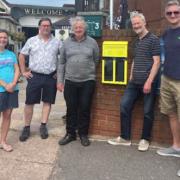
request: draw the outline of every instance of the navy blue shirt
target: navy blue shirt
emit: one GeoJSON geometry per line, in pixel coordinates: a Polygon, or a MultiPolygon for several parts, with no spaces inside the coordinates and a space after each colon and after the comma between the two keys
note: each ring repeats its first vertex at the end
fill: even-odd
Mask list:
{"type": "Polygon", "coordinates": [[[175,29],[170,29],[166,30],[162,37],[164,41],[165,57],[164,67],[163,74],[173,79],[180,80],[180,27],[179,27],[175,29]]]}

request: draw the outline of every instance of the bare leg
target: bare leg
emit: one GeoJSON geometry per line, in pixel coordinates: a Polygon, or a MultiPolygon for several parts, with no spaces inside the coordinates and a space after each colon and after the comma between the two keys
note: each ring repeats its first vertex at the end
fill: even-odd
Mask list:
{"type": "Polygon", "coordinates": [[[51,104],[47,103],[43,103],[42,115],[41,122],[42,123],[47,123],[48,121],[49,116],[51,109],[51,104]]]}
{"type": "Polygon", "coordinates": [[[25,126],[30,126],[33,114],[33,111],[34,105],[25,105],[24,111],[25,121],[25,126]]]}
{"type": "Polygon", "coordinates": [[[173,138],[173,147],[176,148],[180,148],[180,123],[178,119],[177,114],[170,114],[169,117],[171,130],[173,138]]]}
{"type": "Polygon", "coordinates": [[[11,151],[13,150],[11,146],[7,144],[7,139],[6,141],[10,125],[11,119],[12,109],[9,109],[2,112],[3,115],[2,116],[1,133],[1,135],[0,142],[2,146],[5,151],[11,151]]]}

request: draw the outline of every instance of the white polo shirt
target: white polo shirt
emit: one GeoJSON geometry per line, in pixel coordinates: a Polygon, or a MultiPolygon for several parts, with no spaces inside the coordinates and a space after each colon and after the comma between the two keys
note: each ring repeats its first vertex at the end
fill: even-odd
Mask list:
{"type": "Polygon", "coordinates": [[[21,54],[28,55],[29,55],[29,69],[35,72],[45,74],[49,74],[55,71],[57,67],[58,56],[60,53],[60,49],[62,44],[61,41],[51,36],[48,41],[45,42],[39,35],[36,35],[36,36],[29,38],[25,44],[21,51],[21,54]]]}

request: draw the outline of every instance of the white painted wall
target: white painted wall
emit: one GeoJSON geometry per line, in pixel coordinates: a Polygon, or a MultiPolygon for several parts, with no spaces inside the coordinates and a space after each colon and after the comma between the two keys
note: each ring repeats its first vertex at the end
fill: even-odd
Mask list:
{"type": "Polygon", "coordinates": [[[10,9],[12,9],[5,4],[7,3],[5,3],[1,0],[0,1],[0,7],[4,9],[5,9],[6,13],[10,13],[10,9]]]}
{"type": "MultiPolygon", "coordinates": [[[[19,20],[19,24],[20,22],[21,26],[26,27],[38,27],[38,23],[41,18],[46,17],[44,16],[23,16],[25,17],[21,17],[19,20]]],[[[63,18],[59,16],[49,16],[51,17],[47,17],[51,19],[52,23],[53,23],[60,20],[61,19],[63,18]]]]}

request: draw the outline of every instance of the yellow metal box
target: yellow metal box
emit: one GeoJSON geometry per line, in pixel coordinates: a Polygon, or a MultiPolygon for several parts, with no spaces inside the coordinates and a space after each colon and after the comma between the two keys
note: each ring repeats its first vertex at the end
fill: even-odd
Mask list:
{"type": "Polygon", "coordinates": [[[103,44],[103,49],[102,56],[105,57],[122,57],[126,58],[128,55],[128,41],[104,41],[103,44]]]}

